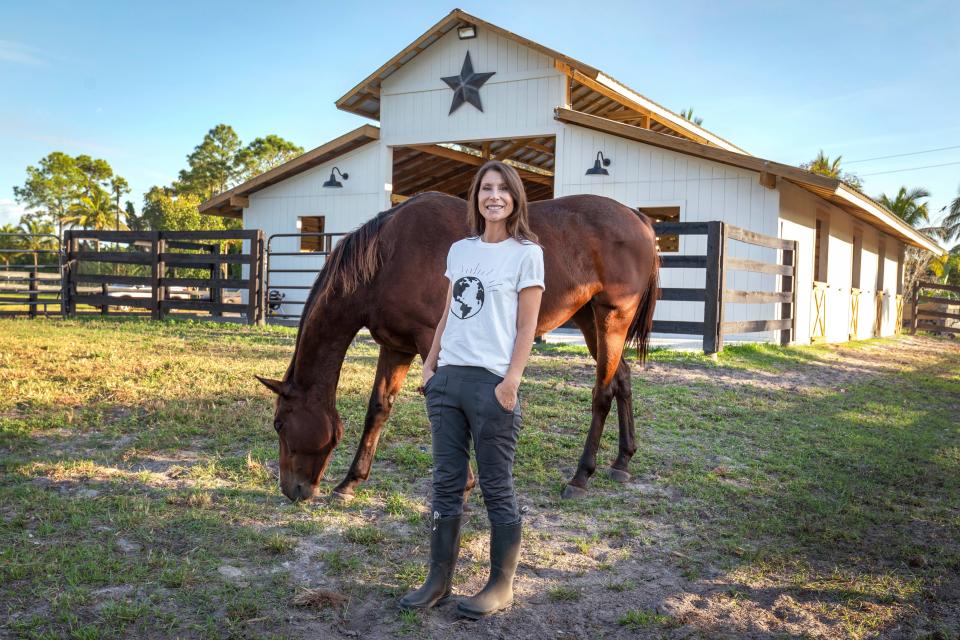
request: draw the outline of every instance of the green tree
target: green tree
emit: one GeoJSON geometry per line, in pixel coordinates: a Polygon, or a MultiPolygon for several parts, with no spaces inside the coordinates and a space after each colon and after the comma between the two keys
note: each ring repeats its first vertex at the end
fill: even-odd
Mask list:
{"type": "Polygon", "coordinates": [[[84,195],[77,199],[71,206],[65,221],[75,226],[79,226],[85,229],[102,230],[107,229],[113,226],[115,212],[109,194],[101,188],[96,188],[89,196],[84,195]]]}
{"type": "Polygon", "coordinates": [[[88,197],[92,197],[95,191],[107,188],[109,181],[114,175],[113,169],[106,160],[93,158],[88,155],[83,154],[76,156],[75,161],[77,167],[81,175],[79,186],[83,194],[88,197]]]}
{"type": "MultiPolygon", "coordinates": [[[[39,263],[39,252],[55,249],[56,243],[52,236],[55,231],[53,225],[50,221],[25,216],[21,218],[18,231],[21,233],[19,245],[27,252],[31,253],[35,270],[39,263]]],[[[52,254],[44,254],[46,258],[52,254]]]]}
{"type": "Polygon", "coordinates": [[[702,125],[703,118],[694,116],[694,111],[693,106],[687,109],[680,112],[680,116],[698,126],[702,125]]]}
{"type": "Polygon", "coordinates": [[[11,252],[20,248],[20,229],[11,224],[5,224],[0,227],[0,260],[3,261],[5,268],[8,268],[11,262],[17,255],[11,252]]]}
{"type": "Polygon", "coordinates": [[[240,180],[246,180],[261,174],[302,154],[304,149],[291,142],[273,134],[264,137],[255,139],[238,152],[236,161],[241,173],[240,180]]]}
{"type": "Polygon", "coordinates": [[[38,167],[27,166],[27,178],[22,187],[13,187],[16,201],[36,211],[41,216],[45,216],[57,224],[58,233],[61,237],[64,219],[71,204],[77,196],[83,174],[78,167],[75,159],[60,151],[51,153],[40,161],[38,167]]]}
{"type": "Polygon", "coordinates": [[[945,239],[956,238],[960,233],[960,189],[958,189],[958,195],[950,204],[941,211],[946,210],[947,214],[941,224],[946,234],[945,239]]]}
{"type": "Polygon", "coordinates": [[[863,185],[862,179],[854,173],[845,172],[841,168],[842,155],[832,159],[821,149],[816,157],[811,161],[800,165],[800,168],[814,173],[839,180],[848,186],[858,191],[862,191],[863,185]]]}
{"type": "Polygon", "coordinates": [[[180,171],[175,187],[178,194],[195,196],[202,201],[228,189],[243,172],[237,160],[237,155],[241,147],[240,139],[230,125],[220,124],[207,132],[202,141],[187,158],[189,168],[180,171]]]}
{"type": "Polygon", "coordinates": [[[901,186],[896,196],[892,199],[885,194],[880,194],[879,201],[888,209],[913,227],[918,228],[923,223],[929,222],[928,203],[920,201],[931,196],[927,189],[919,188],[909,189],[905,186],[901,186]]]}
{"type": "MultiPolygon", "coordinates": [[[[154,186],[144,197],[144,204],[140,218],[152,230],[221,230],[227,228],[224,218],[217,216],[201,215],[199,211],[200,199],[197,195],[180,193],[175,195],[170,188],[154,186]]],[[[229,228],[237,228],[233,225],[229,228]]]]}
{"type": "Polygon", "coordinates": [[[128,182],[123,177],[116,175],[110,179],[110,194],[115,198],[116,220],[115,230],[121,230],[121,225],[120,218],[121,214],[120,201],[121,197],[131,192],[128,182]]]}

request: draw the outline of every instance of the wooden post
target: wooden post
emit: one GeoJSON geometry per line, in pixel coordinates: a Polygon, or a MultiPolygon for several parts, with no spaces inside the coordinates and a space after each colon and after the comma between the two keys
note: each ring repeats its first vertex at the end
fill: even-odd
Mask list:
{"type": "Polygon", "coordinates": [[[918,327],[918,312],[920,288],[921,288],[919,282],[915,287],[912,296],[912,306],[911,329],[911,335],[915,335],[918,327]]]}
{"type": "MultiPolygon", "coordinates": [[[[105,298],[107,298],[109,293],[109,288],[107,283],[101,283],[101,295],[105,298]]],[[[101,306],[101,315],[104,316],[108,315],[109,310],[109,306],[105,301],[101,306]]]]}
{"type": "MultiPolygon", "coordinates": [[[[222,317],[222,312],[219,307],[222,302],[222,289],[219,285],[219,281],[221,277],[222,264],[218,261],[211,264],[210,275],[211,282],[209,291],[210,295],[210,299],[213,306],[212,316],[217,317],[222,317]]],[[[218,259],[221,253],[219,242],[211,246],[211,251],[218,259]]]]}
{"type": "Polygon", "coordinates": [[[37,279],[38,275],[36,266],[30,271],[29,282],[29,318],[35,318],[37,314],[37,290],[38,292],[37,279]]]}
{"type": "Polygon", "coordinates": [[[62,278],[61,309],[64,318],[75,315],[75,301],[77,273],[79,269],[76,256],[77,248],[77,243],[72,230],[66,230],[64,236],[64,240],[67,246],[66,257],[64,268],[64,274],[62,278]]]}
{"type": "MultiPolygon", "coordinates": [[[[785,329],[781,331],[780,341],[783,346],[789,345],[795,339],[796,321],[796,296],[795,275],[789,276],[785,275],[781,277],[782,293],[792,293],[791,302],[781,304],[781,319],[789,317],[791,320],[791,325],[789,329],[785,329]]],[[[783,250],[782,255],[781,264],[792,268],[792,273],[796,274],[796,248],[797,244],[794,240],[792,250],[783,250]]]]}
{"type": "Polygon", "coordinates": [[[705,289],[703,331],[703,350],[705,354],[714,354],[721,349],[719,325],[721,316],[723,280],[722,275],[722,261],[723,223],[715,221],[708,222],[707,243],[707,261],[705,277],[705,289]]]}
{"type": "Polygon", "coordinates": [[[720,223],[720,250],[718,274],[718,299],[717,324],[716,328],[717,332],[716,348],[717,352],[723,351],[724,341],[724,336],[722,327],[725,320],[725,308],[723,292],[726,286],[725,279],[726,262],[728,257],[728,233],[725,223],[720,223]]]}
{"type": "Polygon", "coordinates": [[[262,277],[263,241],[263,230],[257,230],[249,236],[248,276],[248,300],[247,319],[249,324],[264,324],[262,313],[263,308],[262,299],[262,287],[260,281],[262,277]]]}
{"type": "Polygon", "coordinates": [[[151,242],[151,249],[152,253],[151,260],[151,318],[155,320],[162,320],[165,314],[162,305],[165,297],[162,285],[162,280],[165,276],[165,266],[162,258],[162,254],[165,250],[165,241],[161,236],[161,232],[154,232],[151,242]]]}

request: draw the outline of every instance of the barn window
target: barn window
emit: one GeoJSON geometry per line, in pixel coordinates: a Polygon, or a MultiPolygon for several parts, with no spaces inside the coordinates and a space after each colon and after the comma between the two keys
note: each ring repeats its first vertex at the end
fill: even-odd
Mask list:
{"type": "Polygon", "coordinates": [[[816,221],[815,236],[814,261],[814,281],[819,282],[827,282],[828,253],[829,239],[829,219],[818,217],[816,221]]]}
{"type": "MultiPolygon", "coordinates": [[[[298,218],[298,230],[303,234],[321,234],[325,232],[325,216],[303,216],[298,218]]],[[[320,252],[325,250],[326,245],[324,236],[314,235],[302,235],[300,238],[300,252],[320,252]]]]}
{"type": "MultiPolygon", "coordinates": [[[[652,206],[650,207],[638,207],[638,209],[649,217],[654,224],[661,222],[679,222],[680,218],[680,206],[652,206]]],[[[679,235],[665,235],[657,237],[657,246],[660,253],[679,252],[679,235]]]]}

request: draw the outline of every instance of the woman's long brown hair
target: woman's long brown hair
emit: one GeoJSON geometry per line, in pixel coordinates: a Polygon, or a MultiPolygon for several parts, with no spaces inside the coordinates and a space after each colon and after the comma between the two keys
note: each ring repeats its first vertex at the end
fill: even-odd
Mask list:
{"type": "Polygon", "coordinates": [[[472,236],[481,236],[485,229],[485,220],[479,210],[479,192],[483,176],[489,171],[496,171],[501,175],[513,200],[513,210],[506,221],[508,235],[518,240],[526,240],[537,244],[538,238],[532,231],[529,224],[528,203],[522,180],[514,168],[498,160],[490,160],[481,166],[475,175],[468,191],[468,201],[467,220],[472,236]]]}

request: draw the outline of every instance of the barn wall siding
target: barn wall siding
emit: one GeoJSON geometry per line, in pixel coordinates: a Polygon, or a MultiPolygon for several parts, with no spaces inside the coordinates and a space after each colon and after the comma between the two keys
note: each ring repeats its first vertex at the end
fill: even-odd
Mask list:
{"type": "MultiPolygon", "coordinates": [[[[342,156],[331,162],[316,167],[252,194],[249,207],[244,210],[243,227],[249,229],[263,229],[265,240],[274,234],[297,233],[297,218],[303,216],[325,216],[325,232],[330,233],[350,232],[385,208],[382,146],[375,142],[342,156]],[[334,165],[350,176],[340,189],[322,187],[334,165]]],[[[323,256],[275,256],[270,263],[274,269],[313,269],[314,273],[271,273],[270,285],[311,285],[324,262],[323,256]]],[[[299,238],[275,238],[270,245],[274,252],[299,252],[299,238]]],[[[295,290],[286,292],[287,300],[306,300],[307,291],[295,290]]],[[[301,305],[286,304],[281,313],[300,313],[301,305]]]]}
{"type": "MultiPolygon", "coordinates": [[[[703,221],[720,220],[757,232],[776,236],[779,205],[779,192],[761,186],[755,173],[680,154],[571,125],[565,125],[557,138],[557,168],[555,192],[557,196],[586,193],[608,196],[630,207],[681,204],[681,221],[703,221]],[[585,176],[586,169],[592,165],[599,150],[611,159],[610,176],[585,176]]],[[[656,311],[656,320],[689,320],[703,315],[703,303],[660,301],[656,311]]],[[[727,288],[756,291],[772,291],[776,283],[775,276],[743,272],[731,272],[727,279],[727,288]]],[[[699,269],[666,269],[661,272],[661,286],[666,287],[700,288],[704,286],[704,271],[699,269]]],[[[776,318],[775,305],[728,304],[725,313],[728,321],[776,318]]],[[[775,251],[732,241],[731,256],[771,261],[777,256],[775,251]]],[[[681,236],[680,253],[690,255],[706,253],[706,239],[702,236],[681,236]]],[[[730,337],[731,339],[770,340],[776,336],[773,332],[730,337]]]]}
{"type": "Polygon", "coordinates": [[[560,128],[553,116],[553,109],[562,103],[565,95],[565,76],[555,70],[551,59],[533,50],[481,28],[475,39],[459,40],[455,31],[447,34],[383,82],[381,90],[381,140],[392,146],[423,143],[464,141],[546,135],[551,135],[560,128]],[[480,89],[483,113],[467,103],[448,116],[454,93],[440,78],[459,75],[468,50],[475,72],[496,72],[480,89]]]}

